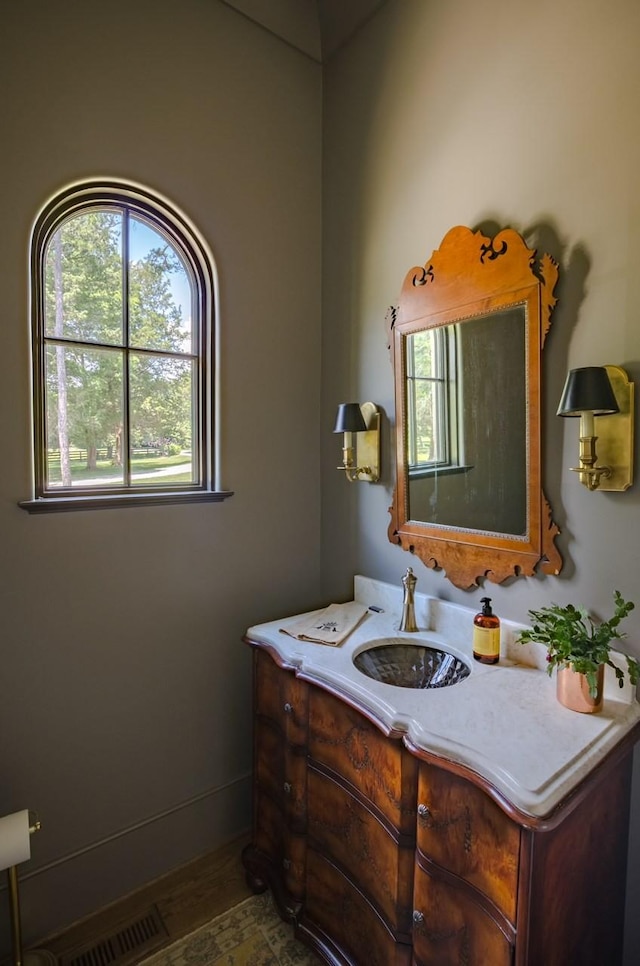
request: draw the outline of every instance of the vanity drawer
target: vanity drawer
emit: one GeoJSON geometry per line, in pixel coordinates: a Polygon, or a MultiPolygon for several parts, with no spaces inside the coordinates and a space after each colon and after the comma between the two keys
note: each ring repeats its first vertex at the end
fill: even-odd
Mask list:
{"type": "Polygon", "coordinates": [[[255,814],[253,843],[256,849],[265,856],[273,867],[279,881],[282,881],[293,900],[302,901],[304,894],[306,840],[304,835],[295,833],[284,819],[282,811],[276,802],[257,786],[254,790],[254,804],[255,814]]]}
{"type": "Polygon", "coordinates": [[[305,682],[298,680],[293,672],[280,669],[269,653],[259,648],[255,648],[254,683],[254,702],[256,715],[271,720],[281,731],[286,742],[292,745],[304,746],[306,742],[308,698],[308,686],[305,682]]]}
{"type": "Polygon", "coordinates": [[[411,946],[403,942],[398,942],[381,917],[354,884],[313,848],[309,847],[307,853],[307,869],[306,898],[301,923],[311,934],[329,937],[330,944],[346,955],[346,959],[341,956],[336,962],[360,966],[411,966],[411,946]]]}
{"type": "Polygon", "coordinates": [[[419,850],[433,862],[465,879],[490,898],[511,922],[515,924],[520,840],[520,829],[482,790],[462,778],[422,762],[420,769],[418,795],[417,841],[419,850]]]}
{"type": "Polygon", "coordinates": [[[512,966],[515,934],[510,939],[487,911],[465,889],[431,875],[417,866],[414,888],[413,941],[415,966],[502,966],[512,966]]]}
{"type": "Polygon", "coordinates": [[[309,729],[308,750],[310,758],[328,767],[372,802],[400,833],[413,837],[415,833],[415,806],[417,787],[417,760],[408,753],[400,741],[386,737],[364,716],[340,700],[316,688],[311,688],[309,698],[309,729]]]}
{"type": "Polygon", "coordinates": [[[300,749],[291,748],[283,742],[281,733],[268,721],[257,720],[255,726],[255,755],[254,760],[255,784],[269,795],[281,808],[289,824],[303,832],[306,822],[307,784],[307,761],[300,749]]]}
{"type": "Polygon", "coordinates": [[[371,811],[338,782],[318,772],[311,765],[308,780],[308,836],[315,849],[328,858],[354,881],[371,900],[396,933],[404,933],[408,942],[410,932],[412,908],[412,885],[415,850],[413,841],[400,842],[389,826],[385,827],[371,811]]]}

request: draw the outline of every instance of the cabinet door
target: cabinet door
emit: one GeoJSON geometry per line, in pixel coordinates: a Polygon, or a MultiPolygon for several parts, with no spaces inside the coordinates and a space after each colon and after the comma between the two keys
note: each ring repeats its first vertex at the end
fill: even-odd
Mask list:
{"type": "Polygon", "coordinates": [[[404,747],[400,741],[387,737],[360,713],[333,696],[313,688],[309,700],[309,756],[333,771],[371,802],[399,833],[413,838],[415,834],[417,779],[417,761],[404,747]]]}
{"type": "Polygon", "coordinates": [[[256,647],[254,651],[254,712],[259,717],[269,719],[282,733],[283,739],[290,747],[306,747],[307,734],[308,688],[305,682],[298,680],[293,672],[281,669],[266,651],[256,647]]]}
{"type": "Polygon", "coordinates": [[[312,766],[308,778],[308,838],[313,848],[333,862],[363,892],[382,915],[396,934],[402,934],[405,941],[410,942],[413,870],[415,853],[413,841],[401,843],[388,823],[383,824],[367,806],[337,781],[316,771],[312,766]]]}
{"type": "Polygon", "coordinates": [[[518,870],[520,847],[520,828],[480,789],[463,779],[434,766],[422,763],[420,767],[418,799],[417,842],[419,850],[433,862],[465,879],[486,895],[515,926],[518,870]]]}
{"type": "Polygon", "coordinates": [[[254,727],[255,748],[254,777],[260,789],[268,793],[282,808],[287,825],[300,833],[304,832],[306,824],[306,748],[292,740],[292,731],[295,738],[301,736],[301,722],[306,719],[307,687],[297,680],[292,673],[278,669],[269,656],[258,652],[259,657],[264,658],[256,666],[256,713],[254,727]]]}
{"type": "Polygon", "coordinates": [[[306,845],[307,772],[304,739],[307,711],[307,686],[291,673],[280,669],[266,652],[255,650],[254,786],[253,804],[254,820],[254,845],[268,863],[271,875],[277,877],[276,886],[282,885],[291,898],[301,902],[304,895],[304,868],[306,845]]]}
{"type": "Polygon", "coordinates": [[[282,807],[257,785],[254,789],[254,805],[257,818],[253,836],[253,845],[262,858],[267,860],[270,875],[276,879],[271,885],[277,887],[282,886],[290,899],[301,902],[304,896],[306,837],[293,831],[288,827],[282,807]]]}
{"type": "Polygon", "coordinates": [[[313,848],[309,848],[307,854],[307,896],[302,915],[303,931],[328,942],[328,946],[337,952],[334,962],[347,966],[411,966],[411,946],[406,943],[398,942],[383,919],[354,884],[313,848]]]}
{"type": "Polygon", "coordinates": [[[515,947],[484,908],[480,906],[466,890],[430,875],[417,866],[414,887],[414,921],[413,932],[414,966],[512,966],[515,947]]]}

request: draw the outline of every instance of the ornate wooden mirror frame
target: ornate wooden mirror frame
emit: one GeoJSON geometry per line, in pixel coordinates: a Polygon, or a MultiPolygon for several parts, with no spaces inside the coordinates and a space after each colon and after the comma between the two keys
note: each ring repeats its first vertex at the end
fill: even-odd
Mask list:
{"type": "Polygon", "coordinates": [[[464,226],[451,229],[425,266],[412,268],[405,278],[397,310],[390,313],[388,324],[395,380],[397,478],[388,539],[417,555],[428,567],[445,569],[447,578],[462,589],[476,585],[480,576],[499,583],[512,576],[531,575],[537,570],[557,575],[563,563],[553,540],[558,532],[542,489],[541,448],[541,353],[556,300],[553,294],[558,275],[557,263],[546,253],[536,263],[536,254],[513,229],[504,229],[493,240],[464,226]],[[495,439],[502,434],[484,426],[490,414],[475,408],[466,387],[455,387],[458,425],[463,420],[476,440],[472,458],[438,466],[427,457],[421,473],[409,461],[408,354],[415,354],[413,335],[441,329],[450,344],[466,343],[467,367],[475,369],[474,386],[484,382],[485,407],[498,414],[517,409],[517,439],[511,444],[495,439]],[[481,517],[470,526],[468,516],[479,510],[474,497],[474,480],[484,473],[489,488],[486,507],[509,503],[511,489],[522,479],[519,515],[513,532],[503,532],[502,520],[485,522],[481,517]],[[461,526],[453,510],[438,519],[438,491],[444,496],[447,485],[465,489],[461,526]],[[500,394],[513,375],[520,388],[517,406],[500,394]],[[431,486],[430,500],[410,499],[410,475],[414,486],[431,486]],[[502,444],[501,478],[496,481],[492,450],[502,444]],[[507,356],[494,368],[502,346],[516,344],[514,364],[507,356]],[[429,519],[412,519],[412,513],[421,501],[429,519]],[[479,429],[494,436],[487,441],[483,458],[479,429]],[[458,477],[454,484],[446,484],[447,477],[458,477]],[[473,328],[462,328],[473,321],[473,328]]]}

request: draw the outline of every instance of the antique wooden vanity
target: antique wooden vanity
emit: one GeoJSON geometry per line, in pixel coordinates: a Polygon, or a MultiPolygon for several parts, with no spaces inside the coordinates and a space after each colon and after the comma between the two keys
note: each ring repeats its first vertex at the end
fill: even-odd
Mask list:
{"type": "MultiPolygon", "coordinates": [[[[476,664],[471,655],[472,610],[417,595],[420,634],[399,633],[400,589],[356,576],[353,598],[373,608],[339,649],[301,641],[281,632],[287,620],[250,628],[245,639],[254,648],[254,819],[252,843],[243,854],[248,880],[256,890],[271,887],[281,913],[322,959],[334,966],[611,966],[621,963],[632,750],[640,732],[640,706],[628,687],[618,691],[612,671],[601,715],[579,715],[560,706],[544,667],[544,656],[514,645],[514,630],[503,621],[502,659],[494,666],[476,664]],[[467,663],[471,673],[453,685],[423,692],[366,676],[353,662],[377,643],[407,651],[406,639],[467,663]]],[[[498,582],[533,574],[558,574],[562,567],[551,510],[543,491],[542,438],[542,350],[555,301],[556,263],[546,254],[540,260],[515,231],[505,230],[492,239],[466,228],[453,228],[425,265],[410,270],[387,324],[396,390],[396,486],[388,538],[464,589],[484,578],[498,582]]]]}
{"type": "MultiPolygon", "coordinates": [[[[341,649],[297,641],[280,633],[286,620],[250,629],[245,640],[254,648],[255,750],[253,838],[243,857],[249,883],[257,890],[271,887],[281,913],[327,964],[355,966],[613,966],[621,961],[632,748],[640,729],[640,708],[633,695],[610,684],[603,716],[584,716],[566,710],[556,702],[552,683],[542,669],[513,664],[508,630],[500,666],[472,666],[470,677],[448,688],[418,693],[369,679],[354,668],[353,657],[374,639],[397,639],[397,619],[386,600],[384,614],[369,613],[341,649]]],[[[427,600],[420,614],[426,637],[440,643],[473,665],[465,645],[466,609],[427,600]]],[[[358,599],[378,602],[388,588],[356,577],[358,599]]]]}

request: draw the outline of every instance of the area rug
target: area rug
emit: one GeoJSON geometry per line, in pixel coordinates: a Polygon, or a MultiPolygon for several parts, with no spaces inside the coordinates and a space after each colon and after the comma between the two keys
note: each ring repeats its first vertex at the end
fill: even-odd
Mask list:
{"type": "Polygon", "coordinates": [[[187,936],[145,959],[140,966],[318,966],[320,960],[300,942],[294,938],[292,926],[281,920],[273,904],[270,892],[249,898],[187,936]]]}

